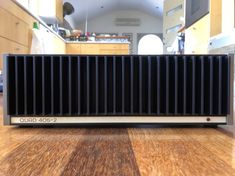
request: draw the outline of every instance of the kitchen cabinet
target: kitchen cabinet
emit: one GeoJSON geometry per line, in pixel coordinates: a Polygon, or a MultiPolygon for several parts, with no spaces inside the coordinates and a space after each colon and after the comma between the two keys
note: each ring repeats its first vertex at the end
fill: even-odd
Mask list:
{"type": "Polygon", "coordinates": [[[0,70],[2,70],[3,66],[3,54],[7,53],[16,54],[25,54],[29,53],[29,35],[30,33],[28,24],[7,10],[1,7],[0,8],[0,70]]]}
{"type": "Polygon", "coordinates": [[[24,22],[18,18],[13,16],[13,22],[12,20],[13,28],[12,38],[13,40],[14,41],[21,44],[25,46],[28,46],[29,44],[29,26],[24,22]]]}
{"type": "Polygon", "coordinates": [[[0,37],[0,69],[2,72],[3,64],[3,54],[10,53],[11,51],[11,42],[8,40],[4,38],[0,37]]]}
{"type": "Polygon", "coordinates": [[[92,43],[68,43],[66,47],[66,53],[69,54],[105,54],[109,55],[116,54],[129,54],[129,43],[92,43]]]}
{"type": "Polygon", "coordinates": [[[56,22],[63,22],[63,0],[39,0],[37,6],[38,4],[38,15],[44,19],[47,23],[51,23],[52,24],[56,22]]]}
{"type": "Polygon", "coordinates": [[[28,46],[29,34],[28,25],[23,21],[10,13],[4,9],[0,8],[0,36],[7,38],[13,41],[21,44],[25,46],[28,46]]]}
{"type": "Polygon", "coordinates": [[[11,42],[11,49],[10,53],[13,54],[25,54],[29,53],[29,48],[26,47],[17,43],[13,42],[11,42]]]}
{"type": "Polygon", "coordinates": [[[1,8],[0,9],[0,36],[3,36],[7,38],[12,38],[13,28],[12,20],[13,16],[11,15],[5,10],[1,8]]]}
{"type": "Polygon", "coordinates": [[[53,53],[51,54],[65,54],[66,52],[66,47],[65,42],[56,36],[52,33],[50,34],[54,37],[52,37],[53,47],[53,53]]]}
{"type": "Polygon", "coordinates": [[[26,47],[20,44],[13,42],[12,41],[2,37],[0,37],[0,70],[2,70],[3,66],[3,54],[9,54],[7,53],[16,54],[25,54],[29,52],[29,49],[26,47]]]}
{"type": "Polygon", "coordinates": [[[210,11],[209,16],[210,14],[210,20],[208,24],[209,24],[210,32],[210,37],[212,37],[221,33],[222,31],[222,0],[211,0],[210,3],[210,11]]]}
{"type": "MultiPolygon", "coordinates": [[[[2,63],[3,54],[5,53],[16,54],[29,54],[30,52],[32,40],[32,30],[33,24],[34,22],[38,22],[38,20],[31,15],[26,10],[21,8],[18,4],[13,1],[1,1],[0,6],[0,69],[1,71],[3,67],[2,63]]],[[[50,45],[52,48],[52,53],[57,54],[65,54],[66,49],[64,40],[63,40],[54,34],[50,32],[50,45]]],[[[51,1],[46,2],[50,4],[51,1]]],[[[61,2],[61,7],[62,5],[62,0],[61,2]]],[[[46,53],[41,53],[44,54],[46,53]]]]}
{"type": "Polygon", "coordinates": [[[99,52],[102,54],[129,54],[129,44],[110,44],[112,45],[108,44],[100,44],[99,48],[99,52]]]}
{"type": "Polygon", "coordinates": [[[55,1],[56,5],[56,10],[55,15],[56,13],[56,18],[61,22],[63,22],[63,0],[55,0],[56,2],[55,1]]]}
{"type": "Polygon", "coordinates": [[[207,54],[208,52],[208,46],[210,38],[221,33],[222,31],[222,0],[212,0],[214,1],[210,1],[210,9],[209,14],[208,14],[202,18],[185,30],[185,54],[207,54]]]}
{"type": "Polygon", "coordinates": [[[69,54],[81,54],[81,45],[79,44],[67,44],[66,47],[66,53],[69,54]]]}
{"type": "Polygon", "coordinates": [[[80,52],[81,50],[81,54],[99,54],[99,45],[95,44],[86,43],[88,44],[86,44],[84,43],[79,45],[81,45],[80,48],[81,46],[80,52]]]}
{"type": "Polygon", "coordinates": [[[185,50],[186,54],[206,54],[207,52],[209,35],[209,28],[205,26],[208,26],[210,20],[209,15],[204,16],[202,19],[195,23],[186,30],[185,33],[186,38],[185,43],[185,50]]]}

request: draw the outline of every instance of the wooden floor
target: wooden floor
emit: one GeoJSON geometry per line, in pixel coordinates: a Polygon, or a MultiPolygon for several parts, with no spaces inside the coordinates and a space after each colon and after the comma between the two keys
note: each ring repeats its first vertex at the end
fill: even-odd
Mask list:
{"type": "MultiPolygon", "coordinates": [[[[111,129],[107,128],[44,128],[28,128],[6,127],[0,125],[0,176],[13,176],[17,175],[24,176],[45,176],[43,175],[55,176],[59,175],[64,176],[84,176],[96,175],[99,176],[130,176],[134,175],[153,176],[174,176],[178,175],[187,176],[196,176],[200,175],[207,176],[215,175],[222,176],[230,176],[235,175],[235,139],[230,135],[228,135],[219,129],[201,128],[118,128],[111,129]]],[[[2,107],[1,109],[1,118],[2,116],[2,107]]],[[[3,97],[0,97],[1,102],[3,97]]]]}

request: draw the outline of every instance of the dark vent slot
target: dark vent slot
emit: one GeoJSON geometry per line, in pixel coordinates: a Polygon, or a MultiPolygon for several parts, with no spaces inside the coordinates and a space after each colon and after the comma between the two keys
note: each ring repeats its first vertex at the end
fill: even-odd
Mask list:
{"type": "Polygon", "coordinates": [[[90,103],[86,100],[88,100],[87,95],[88,93],[89,95],[89,90],[87,86],[88,85],[90,84],[88,82],[87,84],[88,76],[86,75],[90,75],[86,72],[88,71],[87,68],[87,61],[86,57],[82,56],[81,58],[80,56],[80,102],[81,110],[81,114],[87,114],[87,104],[90,103]]]}
{"type": "Polygon", "coordinates": [[[80,71],[79,66],[80,62],[78,58],[76,57],[70,57],[69,60],[69,72],[70,76],[69,81],[70,88],[69,89],[70,104],[69,107],[69,115],[78,114],[80,114],[80,79],[80,71]],[[79,61],[79,65],[78,63],[79,61]]]}
{"type": "MultiPolygon", "coordinates": [[[[77,106],[74,108],[76,111],[76,107],[77,107],[77,114],[80,115],[81,113],[81,101],[82,97],[81,92],[81,78],[82,80],[81,73],[81,59],[79,55],[77,58],[77,66],[75,61],[75,64],[73,65],[74,71],[75,73],[73,74],[77,75],[77,78],[74,83],[75,83],[75,91],[77,93],[74,93],[75,102],[76,100],[77,102],[78,103],[73,106],[77,106]],[[76,83],[77,81],[77,85],[76,83]],[[78,96],[75,96],[76,95],[78,96]]],[[[75,57],[74,59],[76,59],[75,57]]],[[[76,79],[76,76],[75,77],[76,79]]]]}
{"type": "Polygon", "coordinates": [[[15,82],[16,84],[16,79],[15,74],[16,76],[15,61],[15,57],[8,57],[7,60],[6,65],[8,70],[7,71],[7,86],[8,90],[7,105],[7,114],[17,114],[16,109],[18,102],[17,104],[16,97],[16,87],[17,89],[15,82]]]}
{"type": "Polygon", "coordinates": [[[168,62],[168,84],[167,82],[168,88],[168,104],[167,102],[168,106],[168,113],[171,115],[175,114],[175,100],[176,96],[175,95],[175,91],[177,90],[175,82],[175,67],[177,64],[175,62],[174,57],[170,56],[172,57],[169,57],[168,62]]]}
{"type": "Polygon", "coordinates": [[[142,82],[141,80],[142,84],[142,94],[141,92],[142,96],[142,113],[144,114],[148,114],[148,93],[149,95],[148,88],[148,57],[146,56],[144,57],[142,57],[142,82]]]}
{"type": "Polygon", "coordinates": [[[150,106],[149,108],[151,109],[151,113],[153,114],[157,114],[157,90],[156,92],[157,88],[157,61],[155,56],[151,57],[151,58],[149,62],[149,67],[151,71],[149,74],[150,74],[151,78],[149,78],[150,83],[151,87],[150,86],[151,92],[151,94],[149,94],[150,102],[150,106]]]}
{"type": "Polygon", "coordinates": [[[230,78],[230,62],[228,57],[225,56],[221,56],[223,57],[222,68],[222,78],[223,76],[222,83],[222,114],[228,114],[230,106],[229,105],[229,96],[230,88],[229,84],[230,78]]]}
{"type": "Polygon", "coordinates": [[[34,86],[33,75],[33,58],[31,57],[26,57],[25,55],[24,60],[24,67],[25,71],[24,75],[25,91],[24,96],[25,94],[25,114],[30,114],[30,115],[34,114],[34,94],[33,90],[34,86]]]}
{"type": "Polygon", "coordinates": [[[43,107],[42,98],[42,58],[38,56],[33,58],[33,64],[34,70],[33,68],[34,74],[34,114],[39,115],[43,114],[42,113],[42,105],[43,107]]]}
{"type": "Polygon", "coordinates": [[[167,68],[167,64],[168,56],[167,59],[162,59],[161,57],[160,62],[160,84],[159,82],[160,90],[160,103],[159,101],[160,107],[160,114],[164,114],[167,115],[168,107],[167,108],[166,104],[169,100],[167,99],[169,98],[168,95],[167,85],[168,75],[166,72],[167,68]]]}
{"type": "Polygon", "coordinates": [[[157,92],[157,115],[160,115],[161,103],[161,89],[162,91],[161,84],[161,60],[160,56],[157,56],[157,90],[156,88],[157,92]]]}
{"type": "Polygon", "coordinates": [[[202,111],[203,113],[203,109],[201,109],[204,105],[204,95],[203,91],[204,87],[203,80],[204,82],[204,77],[203,60],[200,58],[202,57],[195,57],[194,62],[193,79],[194,79],[193,82],[194,100],[194,105],[193,110],[195,115],[197,115],[201,114],[202,111]]]}
{"type": "Polygon", "coordinates": [[[230,68],[230,58],[226,55],[162,55],[157,56],[151,55],[147,56],[127,55],[123,56],[119,55],[114,56],[84,55],[79,56],[73,55],[8,55],[5,64],[7,71],[6,79],[7,91],[7,114],[17,116],[80,116],[107,115],[111,116],[122,115],[145,116],[167,116],[171,115],[186,116],[223,116],[229,114],[230,68]]]}
{"type": "Polygon", "coordinates": [[[60,94],[61,90],[60,83],[60,58],[58,57],[51,57],[51,89],[51,104],[52,108],[51,113],[54,114],[60,114],[60,94]]]}
{"type": "Polygon", "coordinates": [[[131,61],[129,57],[122,57],[123,71],[123,76],[124,80],[122,80],[124,85],[123,86],[123,91],[124,89],[123,96],[123,102],[124,102],[122,106],[123,106],[123,113],[125,113],[130,114],[134,112],[130,110],[132,109],[131,108],[133,104],[132,102],[131,104],[131,92],[132,94],[131,87],[131,61]]]}
{"type": "Polygon", "coordinates": [[[115,89],[114,88],[115,92],[114,105],[115,103],[114,108],[114,112],[118,113],[116,114],[121,114],[122,112],[122,99],[124,98],[122,92],[125,91],[121,88],[123,88],[123,80],[122,82],[123,75],[122,62],[122,58],[118,56],[119,57],[116,57],[115,61],[116,61],[114,65],[115,67],[114,75],[115,75],[114,83],[115,89]]]}
{"type": "Polygon", "coordinates": [[[25,93],[24,88],[25,90],[24,75],[24,57],[19,56],[21,57],[15,57],[15,70],[16,76],[15,74],[16,80],[15,78],[16,92],[16,112],[18,115],[22,115],[25,114],[25,95],[26,97],[25,93]]]}
{"type": "Polygon", "coordinates": [[[115,113],[114,107],[116,105],[114,104],[116,95],[115,92],[116,92],[114,87],[114,83],[116,78],[114,74],[114,69],[115,71],[114,67],[115,63],[114,65],[114,58],[110,57],[107,57],[107,62],[106,67],[107,65],[106,72],[107,70],[106,74],[107,73],[106,77],[107,79],[106,78],[107,90],[106,88],[107,93],[106,98],[107,114],[110,114],[115,113]]]}
{"type": "Polygon", "coordinates": [[[137,56],[134,56],[133,59],[133,94],[132,92],[133,96],[133,110],[134,114],[139,114],[139,105],[140,104],[139,100],[140,102],[139,97],[140,88],[139,85],[139,60],[137,56]]]}
{"type": "Polygon", "coordinates": [[[96,55],[95,60],[95,77],[94,75],[95,79],[95,88],[94,92],[95,90],[95,96],[94,94],[95,98],[95,114],[98,114],[99,112],[99,96],[100,92],[99,83],[99,59],[96,55]]]}
{"type": "Polygon", "coordinates": [[[192,64],[193,66],[192,62],[192,58],[187,58],[187,60],[185,60],[186,64],[186,71],[185,69],[186,76],[185,74],[186,80],[186,99],[185,97],[186,101],[186,114],[192,114],[192,101],[193,97],[191,96],[193,96],[192,91],[192,73],[193,69],[192,64]]]}
{"type": "Polygon", "coordinates": [[[54,99],[55,95],[54,88],[55,90],[55,83],[54,79],[55,75],[54,76],[55,71],[54,64],[54,60],[52,56],[50,59],[51,72],[50,76],[51,80],[51,115],[55,114],[55,103],[54,99]]]}
{"type": "Polygon", "coordinates": [[[42,78],[43,82],[42,80],[43,89],[42,87],[43,93],[43,98],[42,96],[43,102],[43,115],[50,115],[51,113],[51,79],[50,75],[51,71],[51,64],[50,57],[43,57],[42,74],[43,80],[42,78]]]}
{"type": "Polygon", "coordinates": [[[140,55],[139,60],[139,82],[138,80],[139,86],[139,114],[142,114],[143,110],[141,109],[143,108],[142,105],[143,100],[142,97],[143,83],[143,77],[142,79],[143,75],[143,71],[142,67],[143,68],[142,58],[140,55]]]}
{"type": "Polygon", "coordinates": [[[211,73],[210,68],[211,70],[210,65],[210,61],[208,57],[205,57],[204,60],[204,86],[205,86],[204,89],[204,113],[207,115],[211,114],[210,113],[210,93],[211,95],[210,88],[210,71],[211,73]]]}
{"type": "Polygon", "coordinates": [[[191,104],[192,108],[191,106],[192,111],[192,115],[195,115],[195,106],[196,108],[195,101],[195,95],[196,81],[196,72],[195,74],[196,66],[196,60],[194,55],[192,58],[192,102],[191,104]]]}
{"type": "Polygon", "coordinates": [[[98,57],[97,55],[96,60],[96,65],[98,69],[97,72],[97,85],[98,90],[96,90],[98,94],[96,96],[97,98],[96,103],[97,101],[96,107],[97,105],[98,110],[96,110],[96,113],[99,114],[103,114],[107,113],[106,108],[106,99],[105,101],[106,94],[107,92],[105,86],[106,88],[106,82],[107,82],[105,78],[105,61],[104,57],[98,57]]]}
{"type": "Polygon", "coordinates": [[[130,106],[131,114],[134,114],[134,58],[132,55],[130,58],[130,106]]]}
{"type": "Polygon", "coordinates": [[[179,115],[183,115],[184,113],[184,100],[185,90],[184,92],[185,87],[184,82],[185,82],[184,77],[185,70],[184,69],[184,57],[177,57],[176,59],[175,57],[175,61],[177,59],[178,66],[177,64],[178,72],[178,82],[177,80],[178,88],[178,97],[177,95],[178,99],[177,103],[178,109],[178,113],[179,115]]]}
{"type": "Polygon", "coordinates": [[[105,56],[104,59],[104,111],[107,116],[108,110],[108,63],[107,56],[105,56]]]}
{"type": "MultiPolygon", "coordinates": [[[[68,62],[68,115],[71,115],[72,113],[72,107],[73,109],[72,104],[72,91],[73,93],[72,88],[72,61],[71,57],[69,57],[68,62]]],[[[75,102],[74,103],[75,105],[75,102]]]]}
{"type": "Polygon", "coordinates": [[[148,114],[151,114],[152,112],[152,69],[151,64],[152,66],[151,58],[149,55],[147,62],[148,60],[148,73],[147,78],[148,82],[147,86],[148,84],[148,92],[147,90],[148,94],[147,96],[148,98],[148,107],[147,105],[148,110],[148,114]]]}

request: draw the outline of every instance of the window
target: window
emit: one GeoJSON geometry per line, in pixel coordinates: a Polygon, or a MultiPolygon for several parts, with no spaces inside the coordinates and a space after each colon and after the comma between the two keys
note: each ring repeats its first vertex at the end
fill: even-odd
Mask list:
{"type": "Polygon", "coordinates": [[[178,32],[178,31],[182,26],[182,24],[179,24],[177,25],[167,29],[166,32],[166,33],[177,32],[178,32]]]}
{"type": "Polygon", "coordinates": [[[143,36],[140,40],[138,46],[138,54],[148,55],[149,54],[163,54],[163,44],[161,39],[157,36],[152,34],[150,34],[143,36]]]}
{"type": "Polygon", "coordinates": [[[174,14],[176,12],[182,9],[183,9],[183,5],[181,3],[180,5],[166,12],[166,16],[170,16],[174,14]]]}

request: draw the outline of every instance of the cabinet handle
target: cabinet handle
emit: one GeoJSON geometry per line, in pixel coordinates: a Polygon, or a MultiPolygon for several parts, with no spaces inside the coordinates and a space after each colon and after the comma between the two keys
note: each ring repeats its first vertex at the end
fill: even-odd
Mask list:
{"type": "Polygon", "coordinates": [[[19,51],[21,49],[19,48],[15,48],[16,51],[19,51]]]}
{"type": "Polygon", "coordinates": [[[14,24],[18,25],[21,23],[17,22],[14,24]]]}

